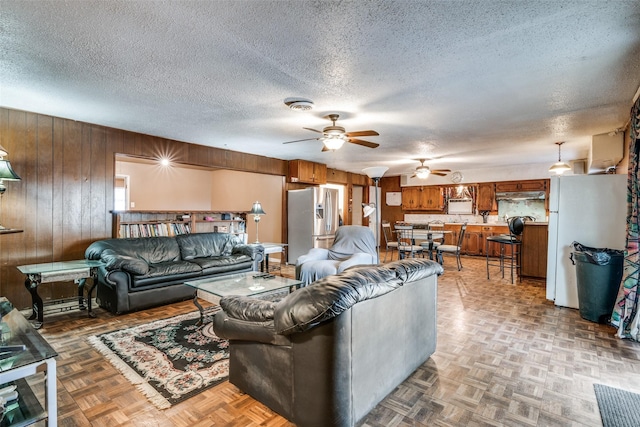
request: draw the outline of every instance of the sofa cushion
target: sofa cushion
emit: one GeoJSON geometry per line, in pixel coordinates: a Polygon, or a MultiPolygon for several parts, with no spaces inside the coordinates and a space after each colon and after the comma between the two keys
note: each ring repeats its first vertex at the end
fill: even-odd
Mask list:
{"type": "Polygon", "coordinates": [[[196,258],[189,261],[190,262],[199,265],[202,269],[203,276],[217,273],[223,273],[231,271],[241,271],[247,269],[252,269],[253,264],[251,258],[245,255],[231,255],[229,256],[225,256],[201,258],[196,258]]]}
{"type": "Polygon", "coordinates": [[[297,290],[276,304],[276,309],[274,315],[274,324],[277,333],[286,334],[304,331],[310,329],[319,323],[337,316],[350,308],[357,302],[383,295],[402,285],[403,281],[397,277],[396,271],[382,266],[360,266],[351,268],[341,273],[323,278],[302,289],[297,290]]]}
{"type": "Polygon", "coordinates": [[[257,322],[263,322],[273,320],[275,303],[272,301],[264,300],[252,297],[242,296],[230,296],[224,297],[220,300],[220,306],[229,317],[241,320],[257,322]]]}
{"type": "Polygon", "coordinates": [[[194,233],[175,236],[176,241],[179,246],[180,252],[183,260],[192,260],[197,258],[201,258],[231,255],[234,246],[244,243],[240,237],[226,233],[194,233]]]}
{"type": "Polygon", "coordinates": [[[85,252],[85,258],[90,259],[101,259],[102,253],[106,250],[111,249],[117,254],[141,259],[145,261],[149,264],[155,264],[165,262],[180,260],[180,249],[174,237],[147,237],[141,238],[107,239],[95,242],[90,245],[85,252]]]}
{"type": "Polygon", "coordinates": [[[404,282],[416,281],[434,274],[440,275],[444,272],[443,268],[440,264],[427,259],[409,258],[410,259],[399,260],[385,264],[386,267],[395,271],[400,279],[404,282]]]}
{"type": "Polygon", "coordinates": [[[111,249],[107,249],[102,252],[101,259],[105,264],[105,268],[108,270],[114,270],[119,269],[127,271],[135,275],[146,275],[149,271],[149,266],[147,262],[139,258],[125,255],[120,255],[111,249]]]}
{"type": "Polygon", "coordinates": [[[199,277],[201,274],[202,270],[199,265],[186,261],[173,261],[175,262],[158,263],[149,265],[149,271],[146,275],[134,277],[131,287],[134,288],[165,282],[169,283],[179,278],[182,283],[190,278],[199,277]]]}

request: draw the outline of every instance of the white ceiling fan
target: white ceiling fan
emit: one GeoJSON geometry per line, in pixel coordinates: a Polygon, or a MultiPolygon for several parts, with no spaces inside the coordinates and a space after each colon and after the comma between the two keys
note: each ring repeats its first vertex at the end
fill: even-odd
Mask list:
{"type": "Polygon", "coordinates": [[[439,176],[446,176],[452,170],[446,169],[437,169],[432,170],[427,166],[423,165],[426,159],[415,159],[420,162],[420,166],[416,167],[414,174],[410,177],[412,178],[416,177],[420,179],[426,179],[431,174],[439,176]]]}

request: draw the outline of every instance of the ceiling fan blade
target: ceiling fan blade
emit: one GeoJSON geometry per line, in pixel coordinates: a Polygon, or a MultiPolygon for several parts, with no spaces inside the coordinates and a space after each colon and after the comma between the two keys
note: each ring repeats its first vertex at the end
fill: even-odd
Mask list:
{"type": "Polygon", "coordinates": [[[435,171],[431,171],[432,176],[433,175],[442,176],[446,176],[447,174],[448,173],[443,173],[435,171]]]}
{"type": "Polygon", "coordinates": [[[361,140],[352,138],[348,138],[348,142],[370,148],[376,148],[380,145],[378,143],[374,143],[369,141],[361,140]]]}
{"type": "Polygon", "coordinates": [[[319,133],[323,133],[324,132],[315,129],[303,127],[303,129],[319,133]]]}
{"type": "Polygon", "coordinates": [[[379,136],[379,133],[373,130],[365,130],[361,131],[347,132],[346,135],[348,137],[352,137],[373,136],[379,136]]]}
{"type": "Polygon", "coordinates": [[[415,174],[410,177],[410,178],[414,178],[418,175],[415,174]]]}
{"type": "Polygon", "coordinates": [[[439,169],[437,170],[432,170],[432,174],[434,172],[444,173],[448,173],[452,171],[448,169],[439,169]]]}
{"type": "Polygon", "coordinates": [[[296,140],[291,141],[283,142],[283,144],[288,144],[297,142],[313,140],[317,140],[320,138],[308,138],[304,139],[296,140]]]}

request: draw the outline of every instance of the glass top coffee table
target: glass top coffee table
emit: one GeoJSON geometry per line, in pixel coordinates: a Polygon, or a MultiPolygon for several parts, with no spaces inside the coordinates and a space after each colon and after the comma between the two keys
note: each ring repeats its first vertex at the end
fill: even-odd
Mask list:
{"type": "Polygon", "coordinates": [[[187,281],[185,285],[192,287],[196,290],[194,297],[194,303],[200,312],[200,323],[202,323],[204,316],[204,312],[203,308],[198,301],[198,291],[218,297],[233,296],[252,296],[280,290],[289,289],[289,292],[299,288],[302,282],[300,281],[270,274],[251,271],[252,272],[239,273],[211,278],[187,281]]]}

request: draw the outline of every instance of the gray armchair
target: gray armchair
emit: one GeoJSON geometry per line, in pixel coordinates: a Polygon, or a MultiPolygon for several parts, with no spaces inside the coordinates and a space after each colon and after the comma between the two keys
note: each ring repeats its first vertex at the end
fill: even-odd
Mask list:
{"type": "Polygon", "coordinates": [[[334,242],[330,249],[318,248],[313,248],[306,254],[299,257],[296,263],[296,278],[304,283],[300,286],[305,286],[321,278],[341,272],[352,266],[376,264],[376,247],[374,234],[368,227],[360,226],[340,226],[336,233],[334,242]]]}

